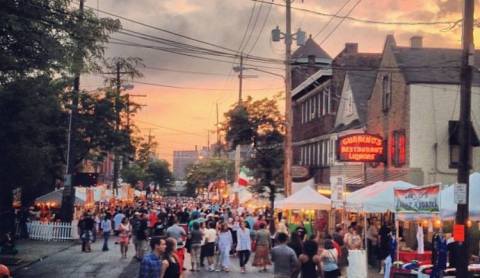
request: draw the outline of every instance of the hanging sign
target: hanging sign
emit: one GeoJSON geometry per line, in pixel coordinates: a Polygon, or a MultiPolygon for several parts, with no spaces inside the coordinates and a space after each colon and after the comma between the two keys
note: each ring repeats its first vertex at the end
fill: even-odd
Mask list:
{"type": "Polygon", "coordinates": [[[330,178],[331,190],[331,196],[332,206],[336,208],[342,207],[343,205],[344,200],[345,180],[345,176],[331,176],[330,178]]]}
{"type": "Polygon", "coordinates": [[[366,134],[351,134],[338,138],[337,156],[339,161],[352,162],[384,162],[384,145],[382,137],[376,135],[366,134]]]}
{"type": "Polygon", "coordinates": [[[403,189],[394,189],[395,207],[397,212],[416,213],[439,213],[439,200],[440,186],[437,184],[433,185],[424,186],[419,188],[403,189]]]}
{"type": "Polygon", "coordinates": [[[455,204],[466,204],[467,202],[467,185],[463,183],[461,184],[455,184],[454,187],[454,200],[455,204]]]}

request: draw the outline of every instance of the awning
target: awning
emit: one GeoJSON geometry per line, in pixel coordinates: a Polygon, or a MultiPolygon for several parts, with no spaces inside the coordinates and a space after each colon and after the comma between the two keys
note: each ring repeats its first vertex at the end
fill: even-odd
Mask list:
{"type": "Polygon", "coordinates": [[[303,188],[294,194],[281,201],[275,203],[275,208],[282,209],[296,209],[319,210],[329,210],[331,207],[331,201],[326,197],[322,195],[309,186],[303,188]]]}

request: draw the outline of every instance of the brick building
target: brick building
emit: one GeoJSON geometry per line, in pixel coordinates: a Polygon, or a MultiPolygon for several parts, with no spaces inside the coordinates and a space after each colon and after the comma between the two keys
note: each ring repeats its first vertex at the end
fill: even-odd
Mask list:
{"type": "MultiPolygon", "coordinates": [[[[411,44],[407,47],[397,46],[394,36],[390,35],[386,38],[380,65],[371,96],[368,102],[367,123],[367,133],[381,135],[385,141],[386,151],[386,164],[368,164],[367,175],[370,182],[381,180],[404,180],[418,185],[437,182],[454,183],[457,175],[456,166],[458,159],[458,131],[457,127],[459,114],[460,71],[461,49],[431,48],[423,47],[422,38],[417,36],[411,38],[411,44]]],[[[472,169],[478,171],[480,168],[480,143],[477,135],[480,130],[480,75],[475,71],[473,80],[472,97],[472,114],[473,130],[472,139],[473,150],[472,169]]],[[[477,65],[480,60],[478,53],[475,58],[477,65]]]]}

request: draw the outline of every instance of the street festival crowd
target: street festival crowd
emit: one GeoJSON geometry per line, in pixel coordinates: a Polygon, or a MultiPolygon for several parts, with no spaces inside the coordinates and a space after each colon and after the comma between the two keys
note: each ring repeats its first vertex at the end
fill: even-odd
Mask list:
{"type": "MultiPolygon", "coordinates": [[[[135,250],[134,258],[140,262],[139,278],[153,277],[170,278],[182,277],[186,271],[224,272],[228,273],[232,268],[232,257],[237,255],[241,273],[249,271],[272,272],[269,268],[273,267],[273,276],[281,278],[286,277],[341,277],[348,264],[348,251],[363,248],[362,227],[353,221],[348,226],[341,224],[336,226],[332,234],[327,233],[324,225],[315,225],[315,232],[310,236],[302,223],[292,231],[288,230],[286,221],[281,213],[275,215],[267,209],[251,213],[242,206],[233,206],[228,203],[208,202],[204,200],[182,197],[166,197],[156,201],[137,201],[134,205],[89,211],[83,214],[77,225],[82,243],[82,252],[91,252],[91,242],[103,236],[103,251],[108,252],[114,243],[120,246],[120,256],[126,259],[128,250],[132,245],[135,250]],[[189,252],[191,264],[185,266],[185,256],[189,252]],[[270,230],[269,223],[273,219],[276,224],[274,229],[270,230]],[[116,235],[115,242],[108,242],[111,234],[116,235]],[[250,261],[252,266],[247,268],[250,261]]],[[[377,246],[368,261],[382,273],[385,269],[385,277],[389,277],[389,267],[394,259],[396,247],[395,232],[389,223],[381,224],[372,217],[368,232],[369,244],[377,246]]]]}
{"type": "MultiPolygon", "coordinates": [[[[139,199],[130,205],[95,206],[82,214],[78,222],[78,232],[82,244],[81,250],[88,253],[92,251],[91,243],[97,240],[103,240],[102,251],[109,252],[112,244],[119,245],[121,259],[125,259],[129,248],[135,248],[134,258],[140,263],[138,278],[170,278],[183,277],[186,272],[229,272],[232,268],[232,257],[237,256],[241,272],[273,272],[273,277],[279,278],[296,277],[344,277],[349,264],[349,253],[364,248],[364,242],[367,243],[368,264],[386,278],[390,276],[391,266],[396,260],[397,243],[395,225],[382,216],[383,222],[373,216],[368,219],[366,230],[355,221],[335,225],[333,233],[328,233],[325,221],[315,221],[312,231],[308,232],[302,221],[293,230],[288,228],[286,217],[280,212],[276,214],[266,208],[252,211],[242,206],[229,203],[183,197],[166,197],[159,199],[139,199]],[[184,264],[187,252],[190,256],[190,265],[184,264]],[[116,235],[110,243],[110,235],[116,235]],[[269,222],[275,223],[270,227],[269,222]]],[[[453,240],[450,235],[434,234],[432,242],[432,262],[433,268],[430,277],[440,277],[448,262],[454,268],[455,256],[450,249],[453,240]]],[[[9,269],[0,264],[0,278],[10,277],[9,269]]],[[[36,213],[19,213],[24,223],[36,213]]],[[[402,230],[400,229],[398,238],[402,240],[402,230]]],[[[400,246],[405,243],[399,240],[400,246]]]]}

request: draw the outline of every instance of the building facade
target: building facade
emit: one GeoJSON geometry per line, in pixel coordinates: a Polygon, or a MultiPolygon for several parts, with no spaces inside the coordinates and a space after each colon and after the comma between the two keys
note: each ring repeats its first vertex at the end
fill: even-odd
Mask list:
{"type": "MultiPolygon", "coordinates": [[[[389,35],[386,40],[380,66],[368,105],[367,120],[367,132],[382,136],[385,142],[386,153],[386,163],[368,164],[367,174],[374,179],[387,180],[402,180],[419,185],[439,182],[449,184],[456,182],[458,155],[458,128],[460,93],[460,69],[461,49],[429,48],[423,47],[422,38],[417,36],[411,38],[411,44],[407,47],[397,46],[394,36],[389,35]]],[[[473,157],[471,163],[473,171],[480,171],[480,152],[478,136],[480,129],[480,76],[476,72],[473,79],[472,98],[472,137],[473,157]]],[[[477,54],[475,60],[480,61],[477,54]]]]}
{"type": "Polygon", "coordinates": [[[182,151],[174,151],[173,154],[173,174],[175,178],[175,179],[180,181],[185,180],[186,176],[186,171],[188,167],[198,161],[200,154],[198,150],[186,150],[182,151]]]}

